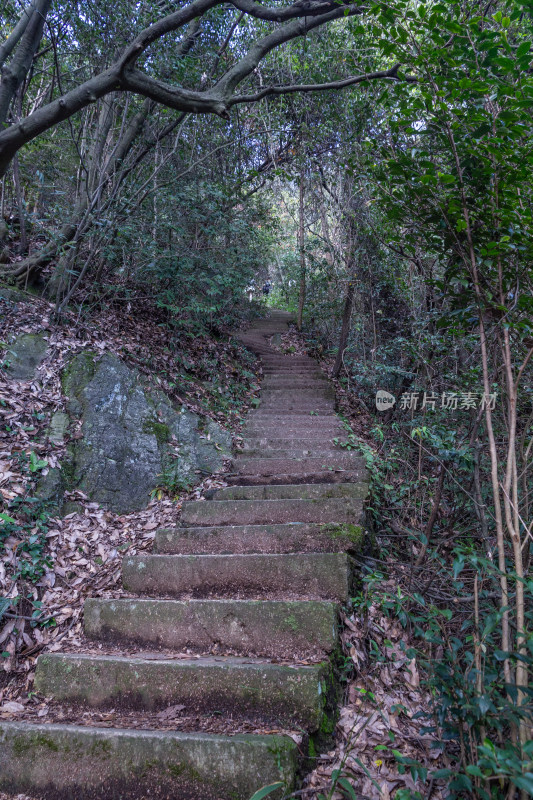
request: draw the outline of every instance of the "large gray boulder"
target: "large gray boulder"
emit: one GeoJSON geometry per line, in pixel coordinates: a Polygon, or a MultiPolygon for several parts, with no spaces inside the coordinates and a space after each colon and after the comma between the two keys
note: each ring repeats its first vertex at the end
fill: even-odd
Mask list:
{"type": "Polygon", "coordinates": [[[63,375],[63,389],[68,398],[67,410],[72,417],[82,419],[81,436],[69,446],[70,460],[63,471],[68,488],[79,488],[93,500],[116,512],[123,513],[145,507],[155,487],[165,486],[173,492],[191,486],[205,476],[222,468],[224,456],[231,453],[231,435],[215,423],[183,409],[176,409],[166,395],[159,391],[148,389],[139,372],[130,368],[116,356],[107,354],[100,358],[95,353],[87,352],[73,358],[63,375]]]}

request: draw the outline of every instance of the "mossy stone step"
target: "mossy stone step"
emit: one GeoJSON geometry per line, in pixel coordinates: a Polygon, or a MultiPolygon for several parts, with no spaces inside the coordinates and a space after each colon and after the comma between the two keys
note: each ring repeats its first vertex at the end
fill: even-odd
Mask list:
{"type": "Polygon", "coordinates": [[[326,457],[309,457],[281,459],[277,458],[249,458],[245,456],[238,457],[233,460],[231,469],[233,473],[265,475],[306,472],[325,472],[329,470],[348,470],[352,471],[362,469],[365,461],[359,456],[352,453],[344,453],[340,452],[326,457]]]}
{"type": "Polygon", "coordinates": [[[278,448],[271,448],[267,446],[260,446],[244,448],[238,452],[246,457],[255,458],[300,459],[308,457],[320,458],[324,459],[325,464],[330,457],[333,457],[340,452],[345,452],[341,448],[335,449],[333,444],[329,445],[327,443],[321,447],[316,445],[313,447],[298,447],[296,442],[292,446],[288,443],[287,447],[282,449],[278,448]]]}
{"type": "Polygon", "coordinates": [[[295,435],[281,438],[277,435],[270,438],[262,434],[255,436],[247,436],[242,439],[242,445],[243,449],[239,450],[241,454],[260,447],[265,448],[272,451],[292,449],[294,447],[305,449],[317,448],[322,450],[326,448],[335,450],[339,447],[334,443],[333,439],[338,437],[318,432],[313,436],[310,434],[305,437],[295,435]]]}
{"type": "Polygon", "coordinates": [[[294,384],[279,387],[263,384],[261,394],[262,403],[271,398],[276,400],[287,399],[295,401],[295,393],[298,401],[307,401],[317,399],[325,399],[335,400],[335,394],[330,385],[326,384],[322,386],[317,385],[309,386],[298,386],[298,390],[296,394],[294,388],[294,384]]]}
{"type": "Polygon", "coordinates": [[[317,415],[323,416],[334,412],[334,405],[333,401],[320,400],[314,401],[283,400],[267,399],[261,402],[255,414],[259,416],[268,413],[274,413],[280,415],[308,413],[310,417],[317,415]]]}
{"type": "Polygon", "coordinates": [[[205,494],[208,498],[216,501],[229,500],[262,500],[285,499],[310,499],[347,498],[364,500],[368,493],[368,483],[356,483],[281,485],[269,485],[230,487],[213,490],[205,494]]]}
{"type": "Polygon", "coordinates": [[[326,415],[316,415],[311,413],[287,415],[275,413],[261,413],[257,409],[250,416],[245,425],[245,429],[251,427],[255,429],[263,430],[271,426],[302,427],[310,431],[316,430],[319,427],[336,427],[339,429],[344,430],[342,423],[338,416],[333,413],[326,415]]]}
{"type": "Polygon", "coordinates": [[[200,527],[160,529],[156,533],[154,544],[154,553],[200,554],[211,553],[275,553],[353,551],[358,552],[363,545],[364,535],[362,526],[351,524],[327,524],[287,523],[289,524],[200,527]]]}
{"type": "Polygon", "coordinates": [[[358,521],[362,510],[362,501],[343,498],[280,499],[266,500],[222,500],[217,502],[195,501],[185,502],[182,507],[181,524],[185,526],[237,524],[272,524],[290,522],[308,522],[321,523],[358,521]]]}
{"type": "Polygon", "coordinates": [[[236,473],[225,475],[226,483],[230,486],[284,485],[292,484],[296,485],[305,484],[326,484],[367,481],[368,477],[367,470],[358,468],[354,470],[321,470],[309,471],[303,470],[291,473],[285,472],[247,474],[243,473],[236,473]]]}
{"type": "Polygon", "coordinates": [[[262,367],[265,375],[280,375],[303,376],[305,377],[310,375],[314,378],[319,378],[320,374],[317,370],[316,364],[304,362],[297,364],[284,363],[282,364],[276,364],[273,362],[269,362],[262,358],[263,363],[262,367]]]}
{"type": "Polygon", "coordinates": [[[333,441],[336,437],[340,441],[344,441],[345,431],[338,425],[319,426],[315,429],[310,429],[306,426],[278,425],[265,426],[248,426],[241,432],[243,443],[259,442],[266,445],[278,446],[284,448],[289,447],[293,444],[304,447],[309,444],[311,446],[318,446],[325,441],[329,446],[337,448],[333,441]]]}
{"type": "Polygon", "coordinates": [[[337,604],[325,601],[211,600],[114,599],[89,598],[84,604],[84,625],[87,636],[94,639],[148,643],[181,650],[189,648],[206,654],[216,649],[241,655],[253,655],[274,658],[303,659],[331,652],[337,646],[337,604]]]}
{"type": "Polygon", "coordinates": [[[273,735],[248,735],[226,736],[195,733],[102,728],[61,724],[34,724],[1,721],[0,726],[0,790],[35,794],[46,800],[130,800],[200,800],[249,800],[252,794],[264,785],[281,781],[291,788],[295,785],[299,748],[290,737],[273,735]]]}
{"type": "Polygon", "coordinates": [[[346,436],[346,432],[338,418],[306,417],[301,421],[288,418],[281,419],[273,415],[273,419],[263,424],[258,420],[250,420],[244,427],[242,433],[244,438],[260,437],[261,439],[270,438],[291,438],[300,437],[305,439],[320,435],[330,438],[346,436]]]}
{"type": "Polygon", "coordinates": [[[324,662],[313,665],[290,666],[255,660],[227,657],[191,659],[154,659],[113,655],[81,655],[69,653],[50,653],[39,656],[34,687],[46,696],[53,696],[56,701],[64,701],[94,708],[115,708],[156,711],[176,704],[185,705],[184,713],[200,712],[209,714],[228,713],[237,719],[250,718],[292,729],[302,726],[311,733],[319,730],[326,712],[327,689],[332,679],[330,663],[324,662]]]}
{"type": "Polygon", "coordinates": [[[196,597],[224,596],[268,593],[283,598],[289,590],[292,596],[331,599],[347,602],[352,586],[353,564],[347,553],[299,553],[295,554],[231,554],[183,555],[145,554],[125,557],[122,567],[123,586],[131,593],[154,596],[182,596],[186,594],[196,597]]]}
{"type": "Polygon", "coordinates": [[[309,378],[305,376],[300,377],[268,374],[264,376],[261,385],[261,389],[294,389],[294,387],[312,389],[317,388],[321,390],[326,389],[331,389],[331,384],[325,376],[319,377],[309,378]]]}
{"type": "Polygon", "coordinates": [[[294,413],[298,412],[299,414],[306,413],[311,417],[318,415],[323,416],[329,413],[334,414],[334,404],[332,400],[316,399],[303,400],[299,401],[294,398],[281,400],[269,398],[262,401],[253,415],[261,416],[267,413],[273,413],[281,415],[285,415],[289,412],[294,413]]]}

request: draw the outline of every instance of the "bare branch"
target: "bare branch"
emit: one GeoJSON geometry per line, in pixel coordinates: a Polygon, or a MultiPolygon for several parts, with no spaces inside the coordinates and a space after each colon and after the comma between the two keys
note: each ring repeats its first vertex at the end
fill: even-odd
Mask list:
{"type": "MultiPolygon", "coordinates": [[[[297,84],[285,86],[275,86],[265,87],[255,94],[249,95],[241,95],[232,98],[229,105],[234,105],[238,103],[243,103],[256,102],[268,96],[295,93],[301,93],[317,91],[325,91],[344,88],[368,81],[379,79],[389,79],[400,80],[397,74],[399,66],[398,64],[388,70],[373,72],[321,84],[297,84]]],[[[404,79],[412,82],[414,80],[410,75],[404,79]]]]}
{"type": "MultiPolygon", "coordinates": [[[[31,11],[19,38],[18,46],[10,62],[3,67],[0,85],[0,125],[4,124],[8,115],[8,110],[12,100],[25,78],[29,70],[40,43],[45,20],[51,5],[51,0],[35,0],[31,7],[31,11]]],[[[25,11],[23,16],[27,17],[29,12],[25,11]]]]}
{"type": "Polygon", "coordinates": [[[282,22],[297,18],[319,16],[332,11],[340,11],[340,16],[344,16],[348,10],[350,14],[358,14],[363,12],[363,6],[354,6],[352,2],[346,2],[342,0],[327,0],[315,2],[308,0],[299,0],[290,6],[274,8],[259,4],[251,0],[230,0],[231,4],[236,8],[255,18],[277,22],[282,22]]]}
{"type": "Polygon", "coordinates": [[[221,116],[227,116],[227,108],[220,96],[209,91],[198,92],[171,85],[152,78],[140,70],[132,69],[123,74],[120,84],[123,90],[128,90],[140,94],[175,110],[200,114],[217,114],[221,116]]]}
{"type": "Polygon", "coordinates": [[[334,20],[353,14],[359,13],[359,7],[337,6],[333,10],[318,16],[294,20],[282,26],[253,44],[249,52],[222,77],[210,92],[222,94],[228,102],[237,85],[246,77],[251,74],[265,56],[275,48],[295,38],[305,35],[314,29],[334,20]]]}

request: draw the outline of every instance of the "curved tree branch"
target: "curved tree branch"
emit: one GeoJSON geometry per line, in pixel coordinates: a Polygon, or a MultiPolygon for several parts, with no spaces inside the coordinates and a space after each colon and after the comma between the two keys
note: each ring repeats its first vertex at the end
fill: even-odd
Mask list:
{"type": "Polygon", "coordinates": [[[236,86],[252,73],[266,55],[277,47],[295,38],[305,35],[314,29],[334,20],[359,13],[360,9],[355,6],[337,5],[334,9],[318,16],[296,19],[282,26],[253,44],[248,53],[231,68],[227,72],[210,91],[223,97],[228,105],[236,86]]]}
{"type": "MultiPolygon", "coordinates": [[[[132,40],[118,60],[109,68],[34,112],[18,123],[0,132],[0,178],[4,174],[17,151],[25,144],[109,93],[119,91],[130,91],[183,113],[214,114],[228,119],[231,107],[237,103],[254,102],[266,96],[289,93],[338,89],[372,79],[389,78],[398,79],[396,66],[382,73],[371,73],[329,83],[288,87],[267,87],[257,94],[234,96],[235,88],[255,70],[262,59],[275,48],[334,20],[361,13],[363,7],[350,0],[299,0],[291,5],[275,8],[250,0],[230,0],[231,4],[243,13],[258,19],[284,23],[252,45],[249,51],[210,88],[196,91],[173,85],[152,77],[136,67],[136,62],[149,46],[168,34],[203,16],[211,9],[223,4],[226,0],[193,0],[189,4],[170,14],[148,27],[132,40]]],[[[46,5],[51,0],[37,0],[46,5]]]]}
{"type": "Polygon", "coordinates": [[[288,21],[295,18],[319,16],[332,11],[340,11],[340,16],[344,16],[347,10],[352,14],[362,13],[364,6],[354,7],[353,3],[345,0],[328,0],[313,2],[309,0],[298,0],[293,5],[277,8],[271,8],[257,3],[252,0],[230,0],[231,4],[236,8],[255,18],[276,22],[288,21]]]}
{"type": "MultiPolygon", "coordinates": [[[[325,91],[344,88],[368,81],[379,79],[389,79],[400,80],[397,74],[400,65],[397,64],[389,70],[373,72],[321,84],[298,84],[283,86],[269,86],[265,87],[255,94],[247,95],[240,95],[232,98],[229,105],[233,105],[243,103],[256,102],[268,96],[275,96],[292,93],[303,93],[317,91],[325,91]]],[[[417,80],[411,76],[408,76],[404,79],[411,82],[417,80]]]]}

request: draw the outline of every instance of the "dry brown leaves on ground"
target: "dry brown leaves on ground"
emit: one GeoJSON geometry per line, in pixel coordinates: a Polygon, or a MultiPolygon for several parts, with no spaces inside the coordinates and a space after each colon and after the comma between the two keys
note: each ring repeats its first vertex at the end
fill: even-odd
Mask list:
{"type": "MultiPolygon", "coordinates": [[[[429,711],[429,695],[422,687],[416,661],[407,657],[406,652],[411,644],[407,634],[397,620],[384,615],[379,606],[371,603],[367,611],[344,617],[343,647],[345,653],[353,663],[357,677],[348,682],[345,699],[337,725],[335,749],[317,758],[317,766],[307,778],[301,796],[308,800],[323,792],[327,797],[337,770],[354,789],[357,797],[375,800],[390,800],[401,789],[420,792],[424,798],[428,796],[428,785],[413,780],[409,768],[402,774],[394,751],[425,766],[430,773],[442,766],[442,751],[434,737],[420,731],[424,723],[414,716],[421,711],[429,711]]],[[[444,800],[445,786],[433,783],[430,788],[431,800],[444,800]]],[[[346,794],[336,790],[331,800],[345,800],[346,794]]]]}
{"type": "Polygon", "coordinates": [[[307,349],[304,341],[301,336],[297,331],[295,327],[291,325],[289,331],[283,334],[277,334],[270,339],[270,346],[275,350],[285,355],[304,356],[308,355],[307,349]]]}

